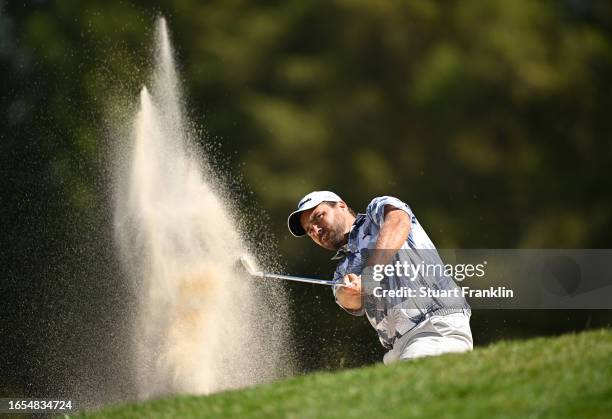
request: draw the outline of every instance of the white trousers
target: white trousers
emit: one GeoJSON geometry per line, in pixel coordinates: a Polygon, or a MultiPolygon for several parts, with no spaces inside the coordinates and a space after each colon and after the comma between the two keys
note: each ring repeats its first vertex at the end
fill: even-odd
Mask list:
{"type": "Polygon", "coordinates": [[[446,353],[471,351],[473,347],[473,341],[469,321],[469,315],[464,313],[455,313],[441,316],[433,315],[419,324],[396,341],[392,349],[384,355],[383,361],[386,365],[401,360],[408,360],[428,356],[434,356],[446,353]]]}

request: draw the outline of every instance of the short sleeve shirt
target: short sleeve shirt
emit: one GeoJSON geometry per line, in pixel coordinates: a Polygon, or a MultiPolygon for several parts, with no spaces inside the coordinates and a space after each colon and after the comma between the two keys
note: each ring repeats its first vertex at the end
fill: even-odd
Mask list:
{"type": "MultiPolygon", "coordinates": [[[[434,245],[408,205],[395,197],[382,196],[373,199],[367,207],[365,214],[358,214],[349,233],[348,241],[336,254],[332,259],[338,262],[334,277],[336,283],[341,284],[344,276],[350,273],[361,275],[363,270],[363,262],[369,249],[374,249],[385,218],[385,207],[389,205],[407,213],[411,222],[410,233],[393,260],[402,263],[407,260],[415,264],[425,258],[439,261],[439,256],[434,245]]],[[[386,347],[391,347],[396,339],[433,314],[447,314],[469,310],[469,306],[463,297],[451,302],[434,298],[375,298],[365,294],[361,310],[355,311],[345,310],[354,315],[366,315],[369,321],[378,333],[381,343],[386,347]]],[[[385,278],[380,285],[386,289],[415,288],[422,286],[438,289],[452,289],[458,287],[451,278],[443,276],[437,277],[420,277],[415,281],[410,281],[403,277],[391,276],[385,278]]],[[[334,297],[338,288],[333,286],[334,297]]]]}

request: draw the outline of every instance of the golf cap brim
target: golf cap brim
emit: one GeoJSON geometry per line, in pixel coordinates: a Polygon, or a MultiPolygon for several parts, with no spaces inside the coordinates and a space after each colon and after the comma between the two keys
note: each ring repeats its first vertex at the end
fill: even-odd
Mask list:
{"type": "Polygon", "coordinates": [[[290,214],[287,222],[289,230],[294,237],[301,237],[307,234],[301,225],[300,218],[301,213],[316,207],[323,202],[339,202],[343,200],[335,193],[328,191],[314,191],[303,197],[298,203],[297,210],[290,214]]]}

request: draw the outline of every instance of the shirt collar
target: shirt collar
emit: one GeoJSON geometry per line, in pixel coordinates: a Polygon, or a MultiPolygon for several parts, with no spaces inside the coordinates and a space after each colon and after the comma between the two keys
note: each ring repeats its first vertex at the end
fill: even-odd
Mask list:
{"type": "Polygon", "coordinates": [[[349,231],[347,243],[338,249],[337,253],[330,259],[333,261],[341,260],[356,250],[355,236],[361,226],[365,220],[365,214],[357,214],[356,218],[349,231]]]}
{"type": "Polygon", "coordinates": [[[339,248],[335,255],[330,260],[335,261],[344,259],[347,255],[351,253],[348,247],[348,243],[339,248]]]}

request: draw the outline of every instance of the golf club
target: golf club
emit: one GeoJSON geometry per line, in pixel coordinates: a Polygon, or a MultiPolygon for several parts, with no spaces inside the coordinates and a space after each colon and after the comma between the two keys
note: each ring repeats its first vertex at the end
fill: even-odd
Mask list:
{"type": "Polygon", "coordinates": [[[268,278],[292,281],[306,283],[322,285],[332,286],[334,285],[334,281],[323,280],[317,279],[300,277],[266,273],[256,270],[254,265],[250,259],[247,256],[243,255],[240,258],[240,264],[248,274],[254,277],[265,279],[268,278]]]}

